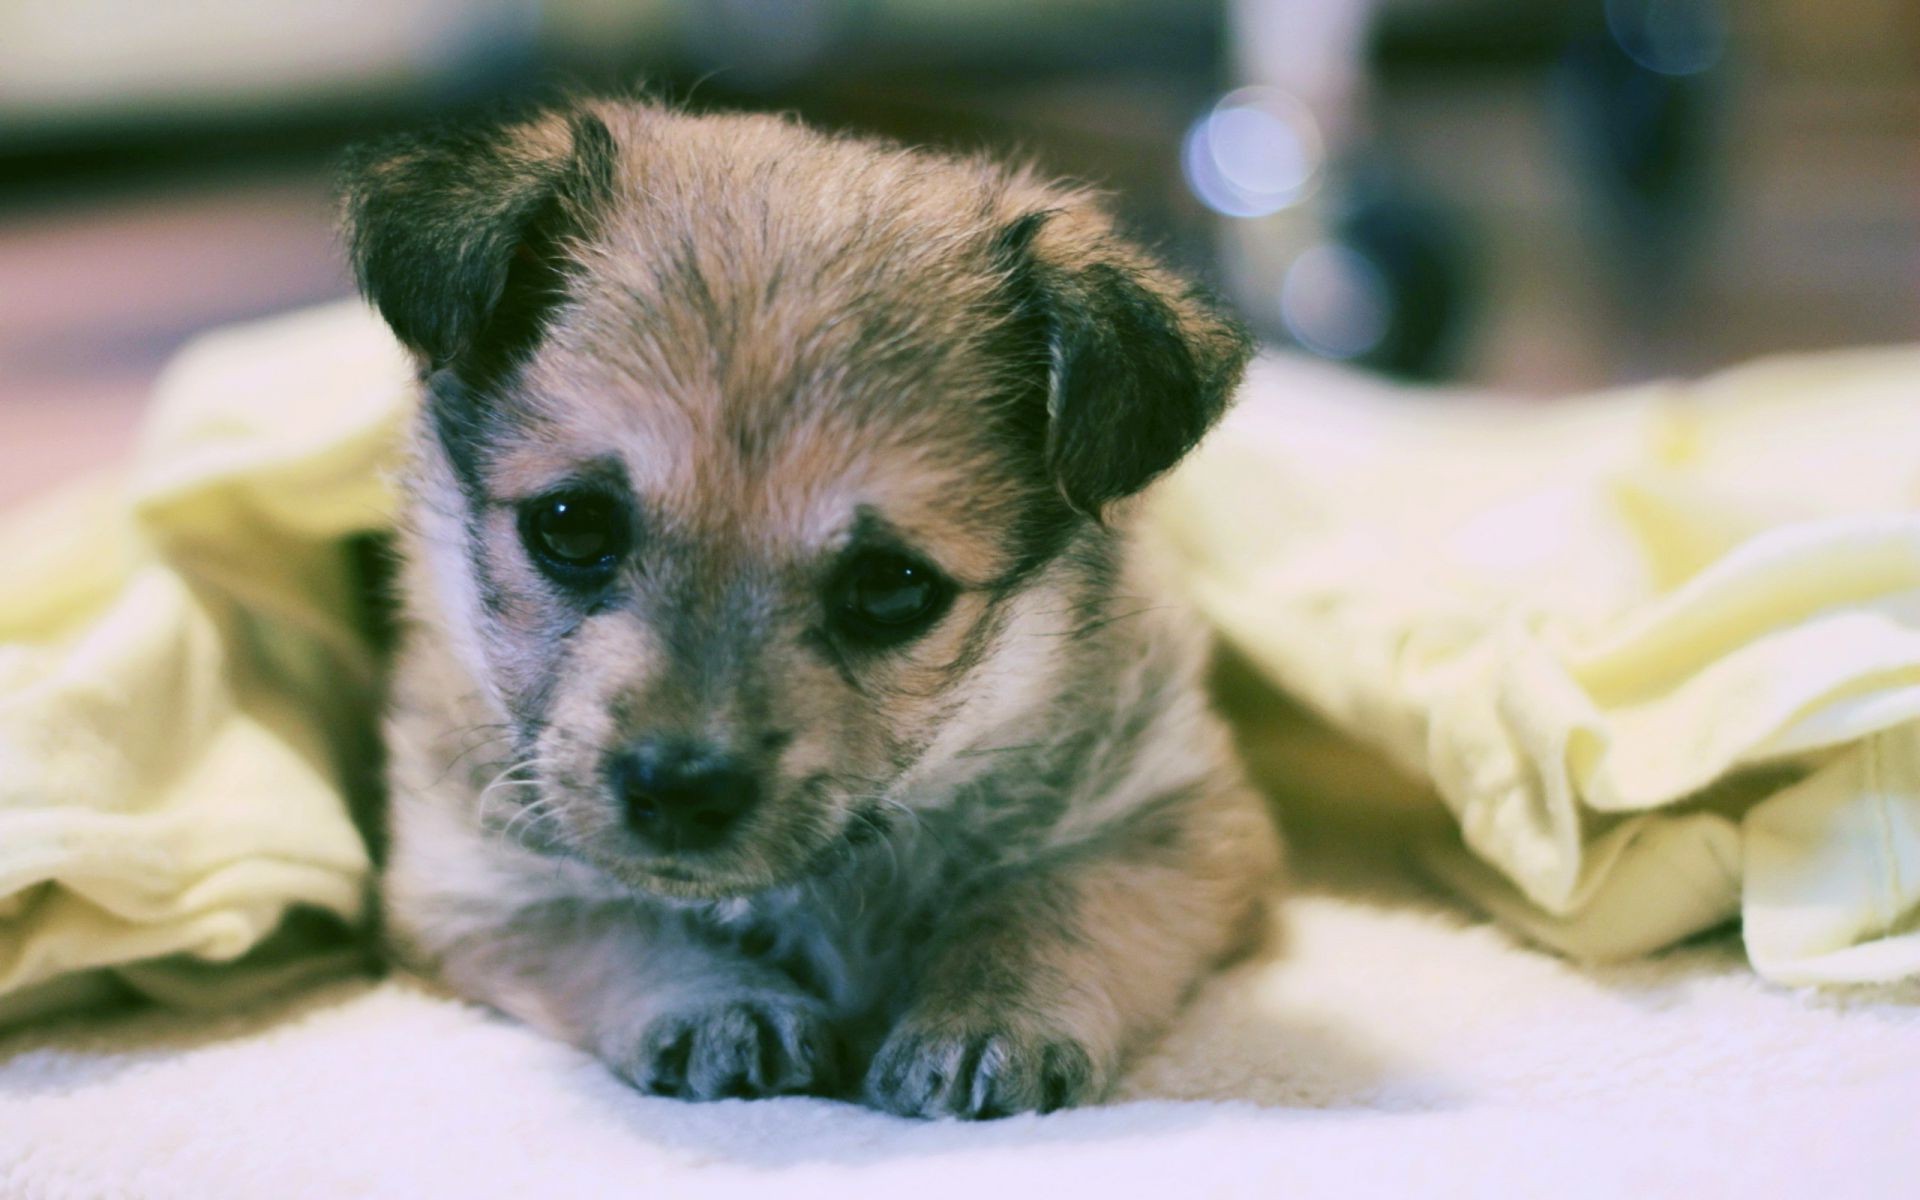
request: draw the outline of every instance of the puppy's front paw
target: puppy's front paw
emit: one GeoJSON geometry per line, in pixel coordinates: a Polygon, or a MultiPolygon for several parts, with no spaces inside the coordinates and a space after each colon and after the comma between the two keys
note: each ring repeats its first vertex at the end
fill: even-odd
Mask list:
{"type": "Polygon", "coordinates": [[[820,1005],[802,996],[755,995],[667,1013],[645,1026],[634,1048],[614,1062],[615,1069],[636,1086],[651,1093],[696,1100],[788,1094],[822,1094],[836,1086],[840,1059],[840,1039],[820,1005]]]}
{"type": "Polygon", "coordinates": [[[906,1116],[985,1119],[1032,1111],[1046,1112],[1096,1097],[1104,1081],[1092,1055],[1079,1041],[1056,1031],[958,1020],[932,1020],[910,1016],[892,1031],[874,1058],[865,1079],[865,1093],[871,1105],[906,1116]]]}

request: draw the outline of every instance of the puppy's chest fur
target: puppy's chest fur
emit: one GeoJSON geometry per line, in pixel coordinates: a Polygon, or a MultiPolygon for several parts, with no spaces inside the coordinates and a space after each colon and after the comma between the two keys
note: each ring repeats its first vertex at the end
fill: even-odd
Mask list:
{"type": "Polygon", "coordinates": [[[986,889],[1011,856],[993,855],[983,832],[936,813],[853,849],[815,880],[748,898],[686,906],[680,918],[745,956],[771,964],[805,990],[823,1000],[848,1027],[875,1038],[904,1005],[935,941],[943,934],[942,917],[986,889]]]}

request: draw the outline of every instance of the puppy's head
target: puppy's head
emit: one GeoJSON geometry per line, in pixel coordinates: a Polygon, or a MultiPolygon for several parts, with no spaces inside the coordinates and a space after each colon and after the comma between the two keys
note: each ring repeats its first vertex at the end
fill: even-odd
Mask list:
{"type": "Polygon", "coordinates": [[[1223,410],[1248,350],[1240,331],[1117,235],[1087,197],[1002,168],[822,136],[770,117],[693,117],[639,104],[605,102],[372,147],[349,165],[346,212],[359,284],[419,363],[425,384],[410,543],[435,594],[425,606],[512,726],[549,843],[638,885],[673,894],[716,897],[801,876],[926,776],[1040,719],[1075,674],[1069,628],[1106,598],[1115,506],[1181,458],[1223,410]]]}

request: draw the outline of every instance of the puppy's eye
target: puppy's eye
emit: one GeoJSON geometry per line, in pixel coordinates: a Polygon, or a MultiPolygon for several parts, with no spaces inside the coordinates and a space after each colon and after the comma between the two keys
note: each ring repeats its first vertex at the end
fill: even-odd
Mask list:
{"type": "Polygon", "coordinates": [[[548,571],[572,577],[603,572],[612,568],[627,548],[627,529],[624,511],[610,498],[590,492],[564,492],[530,502],[521,512],[522,536],[536,562],[548,571]]]}
{"type": "Polygon", "coordinates": [[[870,644],[884,644],[902,641],[925,629],[943,612],[952,599],[953,586],[934,569],[911,558],[890,551],[859,554],[842,569],[835,586],[833,603],[835,622],[843,634],[870,644]]]}

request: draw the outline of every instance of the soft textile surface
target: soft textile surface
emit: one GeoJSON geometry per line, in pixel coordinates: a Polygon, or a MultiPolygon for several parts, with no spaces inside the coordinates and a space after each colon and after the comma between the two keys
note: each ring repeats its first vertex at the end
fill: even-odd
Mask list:
{"type": "Polygon", "coordinates": [[[1141,1058],[1112,1106],[980,1125],[916,1124],[825,1101],[682,1103],[636,1095],[587,1058],[507,1023],[400,983],[332,986],[258,1013],[215,1019],[158,1014],[18,1032],[0,1043],[0,1194],[12,1200],[335,1200],[340,1197],[792,1197],[1361,1197],[1616,1196],[1910,1198],[1920,1152],[1920,994],[1825,998],[1779,990],[1754,977],[1731,936],[1627,967],[1582,971],[1388,880],[1370,888],[1309,847],[1281,946],[1208,985],[1167,1040],[1141,1058]]]}
{"type": "MultiPolygon", "coordinates": [[[[1543,941],[1588,959],[1639,955],[1740,916],[1752,965],[1778,982],[1884,981],[1920,974],[1920,349],[1900,349],[1763,362],[1701,382],[1539,404],[1404,392],[1273,359],[1259,365],[1240,408],[1172,483],[1161,509],[1201,606],[1254,668],[1435,791],[1455,820],[1425,845],[1428,865],[1491,911],[1543,941]]],[[[1265,772],[1281,787],[1291,767],[1282,756],[1265,772]]]]}
{"type": "Polygon", "coordinates": [[[354,763],[371,761],[355,734],[374,699],[375,663],[356,620],[362,603],[347,536],[387,525],[391,506],[383,470],[407,396],[407,369],[399,352],[356,304],[202,339],[167,372],[129,478],[85,483],[0,523],[0,561],[9,565],[0,593],[0,1023],[130,988],[185,1004],[219,1004],[330,966],[340,955],[314,953],[313,921],[287,923],[296,907],[355,921],[363,905],[368,857],[346,813],[354,763]],[[253,951],[242,968],[205,970],[253,951]]]}

